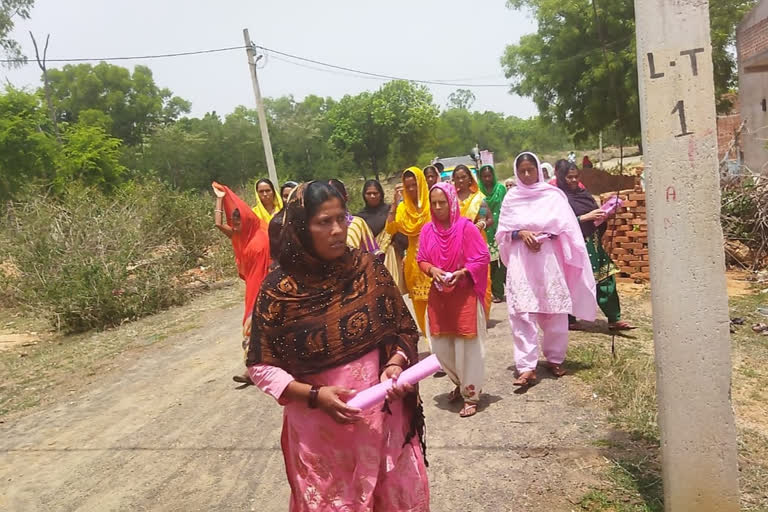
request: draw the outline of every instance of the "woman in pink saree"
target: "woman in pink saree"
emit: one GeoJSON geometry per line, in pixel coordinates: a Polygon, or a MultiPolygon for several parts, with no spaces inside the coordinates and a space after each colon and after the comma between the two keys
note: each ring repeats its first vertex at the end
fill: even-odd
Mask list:
{"type": "Polygon", "coordinates": [[[412,363],[417,363],[418,330],[388,270],[372,254],[347,247],[346,204],[337,190],[325,183],[315,182],[299,185],[289,202],[280,241],[279,264],[265,279],[253,315],[252,330],[246,363],[253,382],[285,408],[281,443],[291,492],[290,511],[401,512],[424,512],[429,510],[429,493],[423,442],[424,417],[416,388],[406,385],[393,387],[384,406],[360,411],[345,404],[356,392],[397,376],[412,363]]]}
{"type": "Polygon", "coordinates": [[[564,363],[568,342],[568,313],[591,322],[596,317],[595,283],[583,236],[565,195],[561,190],[546,183],[537,157],[531,153],[523,153],[515,159],[517,186],[509,190],[502,204],[496,238],[503,262],[508,268],[506,287],[508,312],[514,339],[514,354],[518,377],[513,385],[528,386],[537,382],[536,369],[539,357],[538,328],[542,329],[541,347],[551,373],[558,378],[565,375],[564,363]]]}

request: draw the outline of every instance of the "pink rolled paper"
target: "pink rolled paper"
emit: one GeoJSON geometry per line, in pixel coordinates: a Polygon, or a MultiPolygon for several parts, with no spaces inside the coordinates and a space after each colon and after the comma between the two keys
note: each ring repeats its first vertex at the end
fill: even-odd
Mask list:
{"type": "Polygon", "coordinates": [[[543,233],[539,235],[535,237],[535,238],[537,242],[541,242],[545,240],[549,239],[553,236],[549,233],[543,233]]]}
{"type": "Polygon", "coordinates": [[[384,402],[387,393],[395,384],[399,385],[405,383],[413,385],[439,371],[441,367],[436,355],[434,354],[405,370],[398,376],[397,380],[391,379],[382,383],[373,386],[360,392],[346,403],[351,407],[362,409],[367,409],[384,402]]]}
{"type": "Polygon", "coordinates": [[[600,225],[605,222],[607,218],[614,213],[620,208],[622,207],[623,202],[618,196],[614,196],[611,198],[602,205],[600,209],[607,213],[606,217],[600,220],[595,220],[594,224],[596,227],[600,225]]]}

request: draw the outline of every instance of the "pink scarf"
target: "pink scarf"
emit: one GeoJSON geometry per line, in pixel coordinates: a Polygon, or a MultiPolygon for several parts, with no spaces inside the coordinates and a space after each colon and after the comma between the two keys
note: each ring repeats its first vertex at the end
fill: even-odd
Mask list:
{"type": "MultiPolygon", "coordinates": [[[[502,205],[496,237],[502,260],[505,264],[509,263],[512,244],[521,244],[522,240],[512,240],[512,231],[527,230],[536,233],[549,233],[558,236],[542,243],[554,245],[564,266],[563,271],[573,304],[573,315],[588,321],[594,321],[596,313],[595,283],[591,265],[579,224],[563,192],[545,182],[538,158],[531,153],[523,153],[516,158],[515,163],[516,173],[518,162],[523,155],[528,154],[535,158],[538,168],[538,181],[532,185],[525,185],[517,176],[517,186],[508,191],[502,205]]],[[[542,272],[542,269],[525,266],[513,266],[508,268],[508,273],[542,272]]],[[[539,297],[539,301],[546,302],[548,297],[539,297]]]]}
{"type": "Polygon", "coordinates": [[[444,192],[448,200],[450,212],[450,225],[446,228],[435,220],[434,212],[430,212],[433,220],[424,226],[420,235],[419,249],[417,257],[418,262],[427,262],[447,272],[453,272],[465,267],[470,274],[473,288],[480,302],[484,303],[488,277],[488,267],[490,260],[488,247],[476,226],[469,220],[460,215],[459,202],[455,188],[451,183],[441,183],[434,184],[430,192],[438,189],[444,192]]]}

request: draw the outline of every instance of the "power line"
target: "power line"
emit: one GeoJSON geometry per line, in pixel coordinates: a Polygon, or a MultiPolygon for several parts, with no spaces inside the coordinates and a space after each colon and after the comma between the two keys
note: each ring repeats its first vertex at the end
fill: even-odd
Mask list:
{"type": "Polygon", "coordinates": [[[457,83],[453,81],[444,81],[428,80],[412,79],[377,73],[369,72],[323,62],[283,52],[258,45],[255,48],[274,54],[324,67],[374,78],[386,80],[400,80],[429,85],[436,85],[458,87],[508,87],[510,84],[485,84],[457,83]]]}
{"type": "MultiPolygon", "coordinates": [[[[156,59],[216,53],[237,50],[245,49],[245,46],[235,46],[233,47],[228,47],[202,50],[161,54],[152,55],[134,56],[103,57],[99,58],[70,58],[46,59],[46,62],[60,62],[64,63],[69,62],[109,61],[136,60],[156,59]]],[[[27,64],[27,59],[0,59],[0,63],[8,63],[27,64]]]]}

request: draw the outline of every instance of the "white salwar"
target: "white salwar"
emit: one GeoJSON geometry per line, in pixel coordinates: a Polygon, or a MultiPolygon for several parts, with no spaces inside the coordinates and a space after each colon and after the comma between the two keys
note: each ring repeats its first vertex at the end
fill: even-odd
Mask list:
{"type": "Polygon", "coordinates": [[[477,300],[477,337],[469,338],[453,335],[431,335],[429,323],[427,319],[427,337],[431,342],[432,351],[437,357],[443,369],[454,384],[458,387],[465,402],[472,403],[479,402],[485,376],[485,351],[484,344],[487,338],[487,328],[484,305],[477,300]]]}

